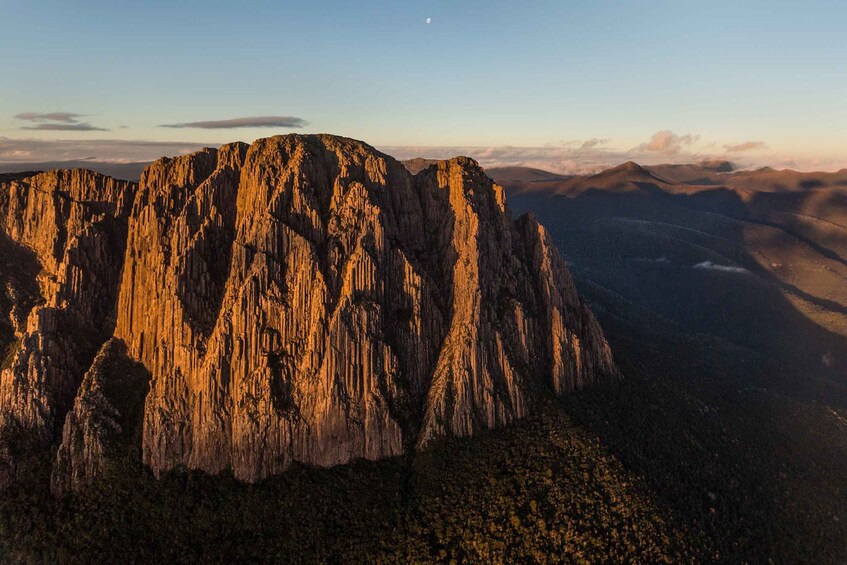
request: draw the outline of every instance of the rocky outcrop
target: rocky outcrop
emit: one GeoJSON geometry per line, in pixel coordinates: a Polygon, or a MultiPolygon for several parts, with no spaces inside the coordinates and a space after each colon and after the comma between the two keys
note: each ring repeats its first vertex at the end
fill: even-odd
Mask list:
{"type": "Polygon", "coordinates": [[[141,456],[133,447],[139,443],[144,401],[149,388],[149,374],[143,366],[127,358],[125,345],[113,337],[106,342],[96,356],[79,389],[72,409],[65,419],[61,441],[52,474],[52,491],[57,494],[78,490],[94,479],[105,474],[110,463],[131,464],[127,459],[141,456]]]}
{"type": "Polygon", "coordinates": [[[322,465],[401,454],[410,445],[443,434],[467,434],[506,423],[526,413],[533,396],[547,385],[560,393],[615,373],[610,354],[593,319],[578,299],[568,275],[540,227],[526,219],[519,230],[509,216],[502,193],[471,159],[453,159],[412,176],[398,162],[359,142],[326,136],[285,136],[153,164],[144,175],[132,219],[116,333],[154,375],[145,410],[144,461],[158,472],[180,464],[216,472],[231,466],[237,477],[252,481],[284,469],[294,461],[322,465]]]}
{"type": "MultiPolygon", "coordinates": [[[[43,173],[0,185],[0,223],[4,232],[3,257],[22,257],[21,271],[11,270],[3,275],[7,280],[5,304],[9,307],[10,339],[0,375],[0,428],[13,427],[49,443],[60,428],[83,376],[98,348],[112,332],[114,308],[124,251],[126,224],[134,192],[132,184],[118,181],[87,171],[78,170],[43,173]]],[[[15,462],[3,461],[5,467],[15,462]]]]}
{"type": "MultiPolygon", "coordinates": [[[[445,434],[466,435],[507,423],[531,411],[539,395],[564,393],[617,375],[607,343],[542,227],[529,216],[513,221],[502,192],[472,159],[458,158],[433,164],[412,176],[401,163],[362,143],[339,137],[288,135],[155,162],[144,171],[128,222],[123,263],[117,295],[103,296],[103,309],[116,308],[114,335],[152,376],[143,407],[142,460],[157,473],[181,465],[214,473],[230,468],[238,478],[253,482],[298,462],[325,465],[397,455],[445,434]]],[[[58,468],[70,489],[97,473],[121,412],[97,391],[115,378],[102,369],[114,344],[103,349],[84,381],[65,427],[58,468]]],[[[124,208],[115,204],[111,217],[124,218],[124,208]]],[[[44,248],[14,236],[40,254],[44,248]]]]}

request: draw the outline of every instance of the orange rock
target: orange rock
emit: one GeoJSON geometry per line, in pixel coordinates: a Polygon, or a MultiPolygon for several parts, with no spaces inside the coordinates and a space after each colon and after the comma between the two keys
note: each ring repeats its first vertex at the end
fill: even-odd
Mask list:
{"type": "Polygon", "coordinates": [[[113,333],[114,311],[124,254],[127,219],[131,208],[135,185],[83,170],[47,172],[0,185],[0,225],[10,241],[8,245],[30,249],[41,269],[29,292],[40,297],[27,313],[14,311],[23,304],[14,296],[10,296],[13,311],[15,340],[0,375],[0,426],[14,425],[49,442],[61,426],[85,372],[99,347],[113,333]]]}
{"type": "MultiPolygon", "coordinates": [[[[116,307],[114,335],[153,375],[144,408],[143,459],[157,474],[180,464],[214,473],[230,467],[241,480],[254,481],[287,468],[293,462],[326,465],[397,455],[444,434],[466,435],[505,424],[530,412],[540,394],[561,394],[618,375],[607,343],[543,228],[529,216],[513,221],[502,192],[473,160],[461,157],[432,164],[413,176],[399,162],[358,141],[325,135],[286,135],[155,162],[143,174],[128,222],[124,259],[109,263],[123,266],[118,294],[101,293],[103,311],[116,307]]],[[[10,227],[4,226],[12,238],[36,250],[44,266],[53,265],[59,230],[42,226],[10,227]]],[[[70,405],[85,368],[73,366],[65,396],[42,402],[70,405]]],[[[41,377],[11,369],[3,374],[3,391],[15,379],[33,382],[41,377]]],[[[127,198],[114,200],[112,216],[122,221],[127,198]]],[[[4,414],[14,414],[16,399],[1,404],[4,414]]],[[[65,458],[63,468],[73,469],[73,457],[65,458]]],[[[79,413],[67,425],[82,425],[79,413]]],[[[113,192],[133,194],[128,186],[113,192]]],[[[86,267],[104,273],[105,265],[86,267]]],[[[65,437],[86,437],[68,430],[65,437]]]]}

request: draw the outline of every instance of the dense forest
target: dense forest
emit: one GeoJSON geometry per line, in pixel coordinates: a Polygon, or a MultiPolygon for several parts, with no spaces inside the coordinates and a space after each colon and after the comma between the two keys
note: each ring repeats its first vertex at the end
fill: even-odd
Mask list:
{"type": "Polygon", "coordinates": [[[832,488],[825,482],[844,462],[797,481],[811,466],[806,462],[779,461],[774,434],[767,434],[754,413],[710,408],[673,379],[643,377],[633,365],[624,383],[549,402],[539,415],[475,438],[445,438],[413,456],[320,469],[299,467],[255,485],[243,484],[226,475],[215,477],[178,468],[156,480],[131,454],[82,496],[50,497],[47,461],[30,460],[29,481],[7,492],[0,501],[0,550],[9,562],[34,563],[285,561],[290,562],[608,562],[612,561],[671,562],[805,561],[812,555],[819,562],[838,562],[844,545],[843,524],[827,514],[838,501],[822,496],[832,488]]]}
{"type": "Polygon", "coordinates": [[[575,425],[560,406],[550,406],[544,415],[477,438],[445,440],[413,457],[319,469],[297,468],[256,485],[241,484],[227,476],[215,477],[178,469],[157,480],[129,461],[82,496],[68,496],[60,500],[50,498],[44,466],[33,462],[32,481],[5,494],[0,505],[0,552],[14,562],[215,562],[235,560],[305,562],[467,562],[592,562],[631,559],[647,562],[674,562],[707,558],[715,551],[702,534],[688,530],[637,476],[625,470],[596,437],[575,425]]]}

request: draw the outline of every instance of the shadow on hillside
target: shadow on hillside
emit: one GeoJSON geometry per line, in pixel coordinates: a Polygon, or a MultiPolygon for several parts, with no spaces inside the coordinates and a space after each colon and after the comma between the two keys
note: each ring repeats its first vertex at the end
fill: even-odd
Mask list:
{"type": "Polygon", "coordinates": [[[835,562],[847,549],[847,528],[838,516],[847,501],[842,487],[847,477],[847,452],[844,433],[827,411],[847,409],[844,374],[847,341],[810,320],[784,297],[782,283],[760,268],[743,243],[745,204],[731,191],[719,188],[697,197],[669,194],[654,186],[638,186],[642,191],[612,194],[592,189],[574,198],[510,197],[510,206],[517,211],[531,210],[549,230],[572,268],[580,290],[591,302],[627,379],[619,386],[580,393],[562,400],[575,421],[600,436],[625,464],[638,473],[687,522],[705,530],[727,560],[761,559],[767,554],[787,559],[835,562]],[[718,264],[731,269],[708,268],[718,264]]]}
{"type": "Polygon", "coordinates": [[[671,198],[678,204],[692,209],[715,213],[740,221],[758,224],[781,230],[810,247],[816,252],[828,259],[847,265],[847,259],[837,252],[804,235],[792,226],[779,222],[771,221],[753,212],[758,209],[769,208],[780,205],[802,210],[804,203],[815,195],[811,192],[799,193],[755,193],[748,205],[742,202],[735,191],[723,188],[707,190],[690,195],[679,194],[669,195],[656,186],[657,191],[656,195],[671,198]]]}

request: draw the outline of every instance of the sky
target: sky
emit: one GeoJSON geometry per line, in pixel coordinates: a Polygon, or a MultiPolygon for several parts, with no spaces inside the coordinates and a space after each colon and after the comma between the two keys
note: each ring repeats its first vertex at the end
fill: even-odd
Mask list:
{"type": "Polygon", "coordinates": [[[651,1],[559,0],[553,1],[441,0],[252,2],[174,0],[140,2],[0,0],[0,163],[89,158],[118,161],[145,160],[192,151],[198,147],[292,132],[339,134],[363,140],[398,157],[441,157],[464,152],[486,165],[523,164],[564,172],[585,172],[631,159],[648,164],[722,158],[746,167],[768,165],[806,170],[836,170],[847,165],[847,2],[818,0],[651,1]]]}

